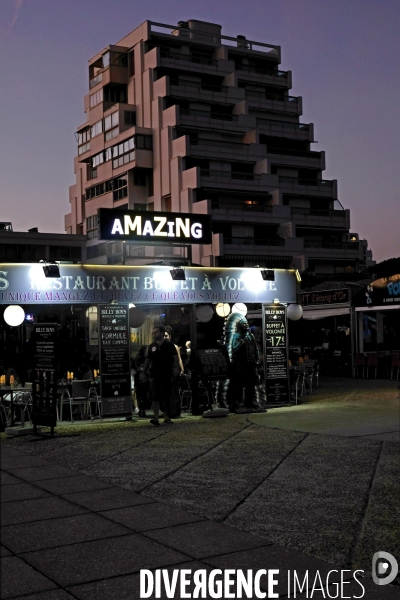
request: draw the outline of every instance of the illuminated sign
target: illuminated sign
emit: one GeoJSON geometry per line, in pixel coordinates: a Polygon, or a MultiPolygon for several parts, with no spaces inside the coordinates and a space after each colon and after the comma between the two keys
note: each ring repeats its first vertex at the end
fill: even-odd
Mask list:
{"type": "Polygon", "coordinates": [[[194,244],[210,244],[212,240],[211,219],[210,215],[205,215],[178,213],[144,212],[129,210],[99,209],[99,238],[105,240],[123,240],[134,242],[150,244],[161,243],[165,245],[166,243],[181,244],[187,243],[194,244]]]}

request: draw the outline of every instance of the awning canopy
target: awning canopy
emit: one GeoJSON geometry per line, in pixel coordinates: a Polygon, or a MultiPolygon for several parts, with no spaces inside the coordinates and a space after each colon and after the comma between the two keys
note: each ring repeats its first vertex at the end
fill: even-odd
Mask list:
{"type": "Polygon", "coordinates": [[[320,309],[314,308],[316,309],[310,310],[304,309],[303,316],[304,320],[315,320],[343,315],[350,314],[350,307],[339,307],[335,308],[330,308],[320,309]]]}

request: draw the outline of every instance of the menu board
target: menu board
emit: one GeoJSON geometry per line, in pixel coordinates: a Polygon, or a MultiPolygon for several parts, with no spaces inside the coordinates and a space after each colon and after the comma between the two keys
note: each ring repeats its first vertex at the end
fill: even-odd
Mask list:
{"type": "Polygon", "coordinates": [[[220,380],[230,378],[230,361],[226,346],[221,346],[221,347],[209,349],[202,349],[196,350],[196,358],[200,376],[208,380],[220,380]]]}
{"type": "Polygon", "coordinates": [[[130,371],[129,322],[129,312],[128,305],[118,305],[108,304],[99,306],[100,367],[101,381],[101,414],[111,416],[132,414],[131,382],[130,371]]]}
{"type": "Polygon", "coordinates": [[[57,419],[57,335],[58,325],[53,323],[35,323],[33,335],[34,345],[35,366],[34,373],[34,380],[32,388],[32,411],[31,416],[32,422],[35,427],[38,425],[55,428],[57,419]]]}
{"type": "Polygon", "coordinates": [[[287,322],[286,307],[282,305],[266,305],[263,307],[264,319],[265,342],[264,352],[267,402],[280,403],[284,403],[289,402],[290,398],[289,387],[287,322]]]}

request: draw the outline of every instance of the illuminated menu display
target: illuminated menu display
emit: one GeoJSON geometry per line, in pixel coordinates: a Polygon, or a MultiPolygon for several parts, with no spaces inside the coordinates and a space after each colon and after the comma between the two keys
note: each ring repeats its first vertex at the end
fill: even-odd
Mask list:
{"type": "Polygon", "coordinates": [[[281,305],[266,305],[264,309],[265,349],[264,355],[265,359],[266,385],[267,402],[280,403],[285,403],[290,401],[288,374],[288,355],[287,324],[286,307],[281,305]]]}
{"type": "Polygon", "coordinates": [[[100,347],[101,401],[102,415],[121,415],[132,414],[129,342],[129,318],[128,305],[118,305],[108,304],[99,306],[99,314],[100,324],[99,331],[100,347]]]}
{"type": "Polygon", "coordinates": [[[32,388],[32,410],[31,419],[34,426],[40,425],[53,428],[56,426],[57,414],[57,358],[56,354],[58,325],[53,323],[38,323],[34,325],[34,331],[33,335],[35,359],[34,382],[32,388]]]}

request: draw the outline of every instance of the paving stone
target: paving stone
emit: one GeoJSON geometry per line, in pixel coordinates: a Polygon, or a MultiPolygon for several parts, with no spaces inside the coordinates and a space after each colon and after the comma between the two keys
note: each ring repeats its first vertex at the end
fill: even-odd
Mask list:
{"type": "Polygon", "coordinates": [[[58,587],[45,576],[35,570],[18,557],[6,557],[1,560],[0,597],[4,600],[30,593],[43,591],[52,589],[58,587]]]}
{"type": "Polygon", "coordinates": [[[2,463],[3,459],[7,458],[11,458],[23,456],[27,456],[25,455],[27,454],[22,451],[12,447],[8,446],[6,442],[0,444],[0,463],[2,463]]]}
{"type": "Polygon", "coordinates": [[[72,516],[8,526],[2,528],[2,542],[16,554],[72,544],[99,539],[114,537],[132,532],[128,529],[98,515],[86,513],[72,516]]]}
{"type": "Polygon", "coordinates": [[[0,546],[0,557],[2,558],[8,556],[10,556],[12,554],[8,549],[1,545],[0,546]]]}
{"type": "Polygon", "coordinates": [[[210,519],[221,520],[233,510],[251,490],[255,489],[297,445],[306,435],[302,433],[271,430],[256,426],[251,426],[241,431],[236,435],[212,450],[146,490],[146,494],[185,510],[192,510],[210,519]],[[178,488],[179,494],[175,493],[178,488]]]}
{"type": "Polygon", "coordinates": [[[37,456],[30,456],[22,453],[21,452],[19,456],[2,457],[1,464],[1,468],[7,471],[19,468],[44,467],[46,467],[50,464],[47,461],[37,456]]]}
{"type": "Polygon", "coordinates": [[[84,508],[74,505],[61,498],[49,496],[44,498],[23,500],[17,503],[3,503],[0,516],[2,526],[11,525],[27,522],[31,522],[72,515],[79,514],[88,512],[84,508]]]}
{"type": "MultiPolygon", "coordinates": [[[[120,577],[116,577],[91,583],[68,588],[74,596],[80,600],[132,600],[141,597],[140,588],[140,574],[134,574],[120,577]]],[[[201,569],[208,571],[212,569],[205,564],[198,561],[192,561],[173,567],[166,568],[171,578],[174,569],[187,569],[193,571],[201,569]]],[[[167,600],[168,596],[166,594],[164,586],[162,586],[160,600],[167,600]]],[[[186,588],[187,593],[193,594],[194,585],[191,585],[186,588]]],[[[175,599],[181,597],[179,592],[180,588],[174,595],[175,599]]],[[[206,599],[211,598],[207,593],[206,599]]]]}
{"type": "Polygon", "coordinates": [[[85,542],[68,546],[24,554],[24,559],[50,577],[63,587],[136,572],[143,568],[151,568],[164,567],[174,564],[179,564],[188,560],[187,556],[164,546],[139,534],[131,534],[109,539],[105,542],[101,541],[85,542]]]}
{"type": "Polygon", "coordinates": [[[146,536],[159,541],[188,555],[197,559],[253,548],[269,544],[268,541],[232,528],[217,523],[206,521],[188,524],[147,532],[146,536]]]}
{"type": "Polygon", "coordinates": [[[46,491],[39,488],[33,485],[26,483],[21,483],[18,485],[14,485],[2,486],[0,489],[0,496],[1,502],[12,502],[21,500],[37,498],[44,497],[49,495],[46,491]]]}
{"type": "Polygon", "coordinates": [[[28,595],[23,597],[23,600],[73,600],[73,596],[67,592],[61,589],[57,589],[46,592],[42,592],[37,594],[28,595]]]}
{"type": "Polygon", "coordinates": [[[80,492],[87,492],[98,489],[110,488],[109,484],[97,478],[90,477],[86,475],[74,475],[76,476],[56,478],[48,480],[37,481],[37,485],[50,492],[58,495],[62,495],[80,492]]]}
{"type": "Polygon", "coordinates": [[[144,504],[154,503],[154,500],[119,487],[107,487],[107,488],[85,492],[66,494],[64,497],[72,502],[96,512],[144,504]]]}
{"type": "MultiPolygon", "coordinates": [[[[205,559],[206,563],[212,566],[223,570],[228,569],[241,569],[245,572],[249,569],[253,569],[253,572],[262,569],[278,569],[280,573],[274,577],[278,581],[278,585],[272,589],[282,595],[288,594],[288,571],[292,572],[290,584],[292,588],[293,571],[296,571],[299,580],[303,582],[307,570],[311,588],[317,570],[324,579],[329,571],[336,569],[340,572],[340,568],[291,549],[274,545],[268,546],[232,553],[221,556],[205,559]]],[[[260,583],[260,587],[266,591],[268,590],[267,578],[263,576],[260,583]]],[[[340,573],[334,573],[330,576],[332,581],[340,580],[340,573]]],[[[350,571],[347,577],[350,578],[350,571]]]]}
{"type": "Polygon", "coordinates": [[[191,514],[186,511],[179,510],[162,503],[152,503],[102,512],[101,514],[138,532],[168,527],[175,525],[200,521],[204,519],[200,516],[191,514]]]}
{"type": "Polygon", "coordinates": [[[2,486],[16,484],[22,484],[21,479],[18,478],[10,474],[3,471],[1,471],[0,476],[0,485],[2,486]]]}
{"type": "Polygon", "coordinates": [[[47,467],[21,468],[17,468],[9,469],[10,473],[27,481],[38,481],[47,479],[51,479],[59,477],[67,477],[76,476],[77,472],[66,468],[62,466],[54,465],[47,463],[47,467]]]}

